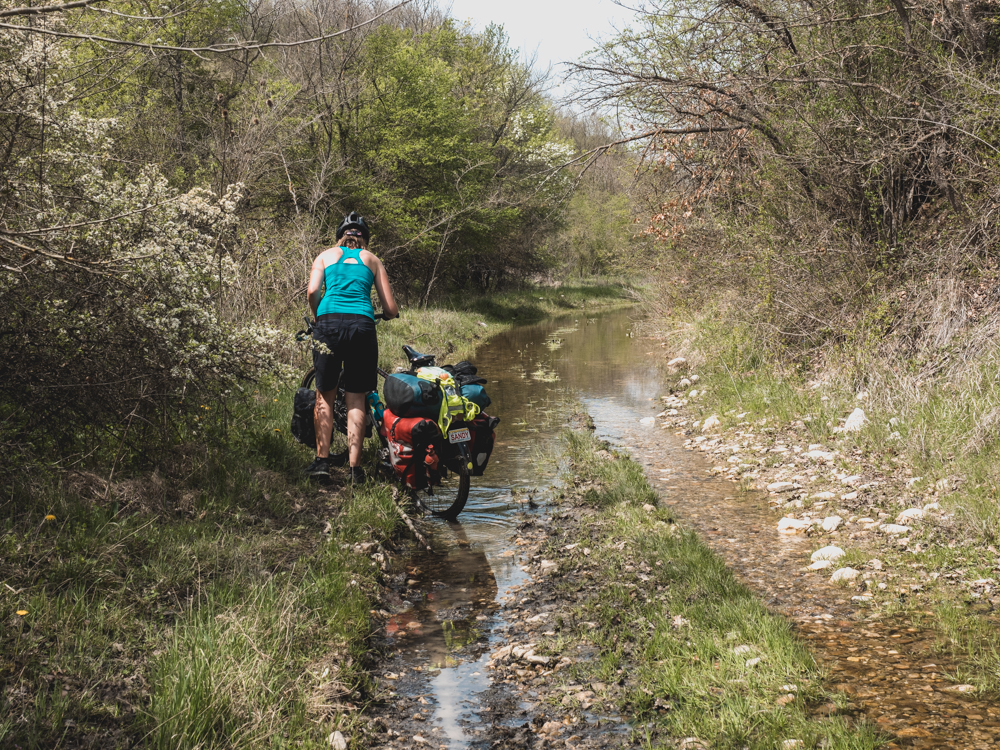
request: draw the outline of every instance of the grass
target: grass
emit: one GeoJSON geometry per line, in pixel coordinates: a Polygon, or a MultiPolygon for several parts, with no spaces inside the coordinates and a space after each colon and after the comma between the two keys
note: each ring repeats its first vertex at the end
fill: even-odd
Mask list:
{"type": "MultiPolygon", "coordinates": [[[[50,477],[11,488],[0,511],[2,542],[0,609],[7,614],[3,638],[0,746],[47,749],[64,744],[99,747],[148,746],[158,748],[233,747],[323,747],[334,724],[349,730],[350,704],[364,697],[370,603],[377,597],[379,570],[352,549],[355,543],[387,540],[395,533],[397,518],[385,485],[321,494],[296,478],[302,457],[269,429],[230,447],[244,452],[242,461],[211,451],[183,467],[191,474],[177,486],[163,486],[149,476],[106,485],[95,476],[50,477]]],[[[276,422],[288,418],[279,404],[264,396],[256,406],[276,422]]]]}
{"type": "Polygon", "coordinates": [[[594,624],[583,636],[600,654],[595,663],[580,661],[573,667],[575,680],[623,686],[615,695],[620,709],[643,728],[645,747],[673,747],[677,738],[695,737],[712,748],[774,748],[789,740],[800,740],[803,748],[839,748],[857,750],[881,747],[885,741],[872,727],[853,725],[841,717],[817,718],[809,710],[823,702],[840,704],[842,697],[824,691],[815,663],[783,618],[770,614],[764,606],[693,533],[675,526],[667,509],[647,509],[656,499],[639,466],[623,454],[611,451],[589,433],[570,432],[567,441],[578,499],[600,510],[595,519],[588,519],[583,537],[554,539],[546,556],[556,559],[568,540],[587,547],[591,554],[562,564],[599,572],[606,585],[588,587],[574,619],[594,624]]]}
{"type": "MultiPolygon", "coordinates": [[[[152,466],[141,470],[142,458],[112,456],[94,467],[13,477],[0,499],[0,747],[43,749],[65,746],[103,748],[144,746],[165,750],[193,748],[320,748],[334,728],[351,738],[355,712],[368,696],[369,639],[374,627],[368,616],[379,598],[381,571],[370,556],[354,552],[357,543],[390,543],[400,530],[388,487],[377,483],[356,491],[336,486],[322,489],[300,479],[310,451],[292,442],[288,430],[294,382],[261,383],[226,405],[205,404],[199,423],[181,434],[179,444],[155,453],[152,466]]],[[[405,310],[402,318],[379,327],[383,365],[401,364],[399,344],[411,343],[451,361],[472,356],[477,345],[495,333],[567,309],[602,309],[630,303],[620,285],[582,285],[569,288],[527,289],[493,298],[457,299],[443,309],[405,310]]]]}

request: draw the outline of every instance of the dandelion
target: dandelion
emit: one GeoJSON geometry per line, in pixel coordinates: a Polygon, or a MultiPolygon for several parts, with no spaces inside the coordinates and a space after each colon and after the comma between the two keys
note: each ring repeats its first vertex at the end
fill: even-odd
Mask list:
{"type": "Polygon", "coordinates": [[[55,515],[51,514],[49,514],[45,516],[45,521],[55,521],[56,519],[55,515]]]}
{"type": "Polygon", "coordinates": [[[29,613],[28,612],[27,610],[19,610],[15,613],[19,616],[25,616],[29,613]]]}

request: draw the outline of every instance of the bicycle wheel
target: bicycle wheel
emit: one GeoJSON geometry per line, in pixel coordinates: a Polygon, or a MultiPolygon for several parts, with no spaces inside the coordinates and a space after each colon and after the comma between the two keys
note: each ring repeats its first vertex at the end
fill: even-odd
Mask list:
{"type": "Polygon", "coordinates": [[[468,498],[470,487],[470,476],[468,451],[464,447],[458,458],[449,465],[448,477],[442,479],[437,486],[421,491],[416,500],[435,516],[449,520],[455,520],[459,514],[464,508],[468,498]]]}

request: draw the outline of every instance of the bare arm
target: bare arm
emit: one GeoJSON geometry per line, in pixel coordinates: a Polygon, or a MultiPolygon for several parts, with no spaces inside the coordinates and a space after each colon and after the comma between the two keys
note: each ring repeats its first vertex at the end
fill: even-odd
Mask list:
{"type": "Polygon", "coordinates": [[[322,291],[323,287],[325,266],[321,259],[322,254],[313,261],[307,294],[308,303],[313,314],[315,316],[322,297],[322,291]]]}
{"type": "Polygon", "coordinates": [[[381,261],[377,257],[373,256],[377,267],[375,274],[375,288],[381,303],[382,309],[387,319],[398,317],[399,311],[393,296],[388,276],[381,261]]]}

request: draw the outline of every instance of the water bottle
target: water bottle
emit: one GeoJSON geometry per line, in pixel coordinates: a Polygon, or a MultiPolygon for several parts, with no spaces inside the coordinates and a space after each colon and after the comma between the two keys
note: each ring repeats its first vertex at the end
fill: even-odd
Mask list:
{"type": "Polygon", "coordinates": [[[371,411],[374,412],[376,418],[380,423],[383,419],[384,407],[380,399],[377,391],[372,391],[367,394],[366,400],[371,411]]]}

